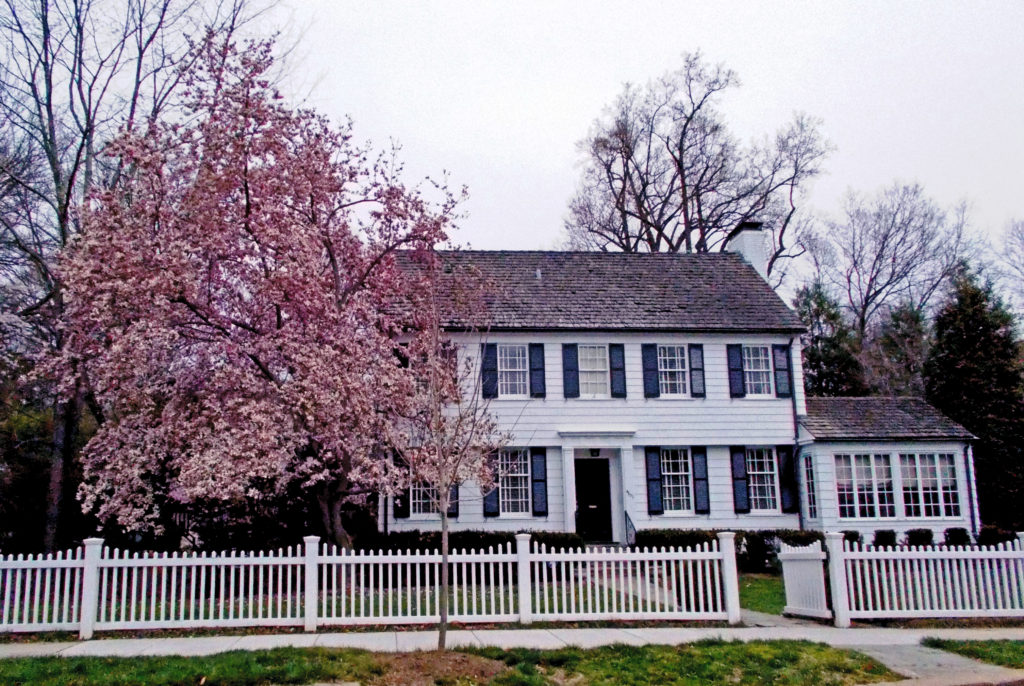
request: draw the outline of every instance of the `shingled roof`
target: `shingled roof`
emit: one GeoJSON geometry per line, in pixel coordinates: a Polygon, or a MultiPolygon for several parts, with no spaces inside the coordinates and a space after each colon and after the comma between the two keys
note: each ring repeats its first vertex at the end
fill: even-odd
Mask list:
{"type": "Polygon", "coordinates": [[[807,398],[807,415],[800,418],[801,425],[817,440],[942,439],[966,440],[974,437],[966,429],[946,417],[922,399],[907,397],[817,398],[807,398]]]}
{"type": "MultiPolygon", "coordinates": [[[[748,332],[795,333],[805,330],[799,319],[747,262],[733,253],[673,254],[536,251],[450,251],[440,253],[445,264],[440,291],[445,292],[443,279],[456,279],[467,270],[475,271],[489,284],[485,307],[473,312],[458,312],[457,305],[445,306],[447,328],[485,327],[494,330],[647,330],[693,332],[748,332]]],[[[406,258],[401,261],[407,269],[413,264],[406,258]]]]}

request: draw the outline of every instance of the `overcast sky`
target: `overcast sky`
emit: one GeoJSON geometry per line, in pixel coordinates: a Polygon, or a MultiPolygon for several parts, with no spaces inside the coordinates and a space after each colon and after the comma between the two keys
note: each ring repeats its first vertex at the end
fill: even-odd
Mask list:
{"type": "Polygon", "coordinates": [[[709,62],[723,62],[738,73],[742,85],[726,97],[721,108],[733,132],[744,140],[772,133],[800,110],[823,120],[822,131],[836,148],[810,192],[809,205],[822,212],[836,212],[847,189],[870,192],[895,180],[918,181],[944,207],[967,199],[975,227],[991,236],[1000,233],[1010,218],[1024,218],[1024,2],[809,2],[805,3],[561,2],[353,2],[337,0],[292,0],[274,19],[289,23],[284,36],[301,35],[286,88],[332,118],[353,117],[357,137],[383,144],[397,140],[412,178],[448,172],[453,183],[468,186],[470,195],[456,240],[476,248],[540,249],[560,246],[567,204],[579,177],[577,142],[626,81],[641,83],[681,66],[681,53],[700,49],[709,62]]]}

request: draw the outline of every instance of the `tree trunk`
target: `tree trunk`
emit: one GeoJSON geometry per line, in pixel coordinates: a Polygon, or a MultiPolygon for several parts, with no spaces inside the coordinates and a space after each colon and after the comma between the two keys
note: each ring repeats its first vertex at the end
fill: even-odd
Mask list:
{"type": "Polygon", "coordinates": [[[441,552],[442,556],[439,605],[439,617],[438,650],[442,651],[446,650],[446,637],[448,625],[449,568],[448,570],[449,549],[448,534],[449,525],[446,507],[441,512],[441,552]]]}
{"type": "Polygon", "coordinates": [[[56,400],[54,408],[54,427],[51,448],[51,457],[49,481],[47,493],[47,506],[43,545],[45,552],[54,552],[57,547],[60,523],[63,509],[63,495],[66,466],[69,460],[73,459],[73,450],[76,439],[81,406],[81,401],[77,392],[68,400],[56,400]]]}
{"type": "Polygon", "coordinates": [[[342,498],[337,487],[325,487],[318,496],[318,503],[320,507],[323,526],[327,536],[333,543],[342,548],[348,549],[352,548],[352,537],[345,529],[342,516],[342,498]]]}

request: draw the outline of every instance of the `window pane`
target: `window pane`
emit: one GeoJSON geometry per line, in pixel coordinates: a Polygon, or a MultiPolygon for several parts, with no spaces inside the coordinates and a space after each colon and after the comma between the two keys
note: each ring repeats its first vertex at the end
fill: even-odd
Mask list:
{"type": "Polygon", "coordinates": [[[818,515],[817,511],[816,490],[812,459],[810,455],[805,455],[804,460],[805,479],[807,499],[807,515],[808,519],[816,519],[818,515]]]}
{"type": "Polygon", "coordinates": [[[527,449],[502,449],[499,454],[499,507],[501,513],[530,513],[530,488],[529,457],[527,449]]]}
{"type": "Polygon", "coordinates": [[[661,450],[661,457],[663,496],[663,503],[665,511],[678,511],[687,512],[692,511],[691,484],[691,468],[689,455],[686,449],[666,449],[661,450]]]}
{"type": "Polygon", "coordinates": [[[839,517],[848,518],[856,517],[857,513],[854,489],[852,457],[849,455],[835,455],[836,473],[837,498],[839,505],[839,517]]]}
{"type": "Polygon", "coordinates": [[[664,395],[682,395],[687,393],[686,376],[686,346],[658,346],[658,362],[660,393],[664,395]]]}
{"type": "Polygon", "coordinates": [[[879,454],[874,456],[874,470],[878,507],[878,517],[896,517],[892,471],[889,455],[879,454]]]}
{"type": "Polygon", "coordinates": [[[940,486],[942,491],[944,510],[944,515],[948,517],[960,516],[959,494],[957,484],[954,454],[943,454],[938,456],[939,461],[940,486]]]}
{"type": "Polygon", "coordinates": [[[746,457],[748,477],[748,487],[751,510],[768,510],[773,511],[778,509],[778,503],[776,487],[774,450],[765,448],[747,449],[746,457]]]}
{"type": "Polygon", "coordinates": [[[770,350],[768,346],[743,346],[743,365],[746,391],[746,395],[768,395],[772,394],[770,350]]]}
{"type": "Polygon", "coordinates": [[[905,517],[921,517],[921,502],[919,488],[917,463],[916,456],[911,454],[901,454],[901,476],[903,484],[903,490],[905,517]]]}
{"type": "Polygon", "coordinates": [[[412,514],[432,514],[437,513],[436,501],[437,491],[433,488],[424,483],[413,483],[410,489],[410,505],[412,514]]]}
{"type": "Polygon", "coordinates": [[[528,394],[528,362],[526,345],[498,345],[498,387],[499,396],[524,396],[528,394]]]}

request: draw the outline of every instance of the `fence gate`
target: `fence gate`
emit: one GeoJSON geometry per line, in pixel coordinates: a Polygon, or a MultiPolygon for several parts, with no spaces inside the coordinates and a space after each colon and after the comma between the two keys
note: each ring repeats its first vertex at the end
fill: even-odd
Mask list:
{"type": "Polygon", "coordinates": [[[782,565],[786,599],[785,613],[791,615],[830,619],[833,613],[829,610],[826,593],[824,566],[825,554],[819,540],[810,545],[801,547],[793,547],[781,542],[778,558],[782,565]]]}

